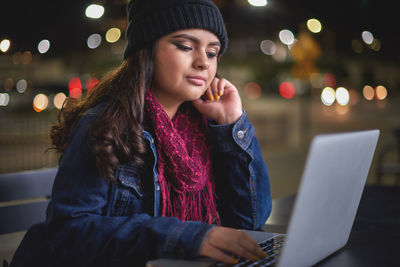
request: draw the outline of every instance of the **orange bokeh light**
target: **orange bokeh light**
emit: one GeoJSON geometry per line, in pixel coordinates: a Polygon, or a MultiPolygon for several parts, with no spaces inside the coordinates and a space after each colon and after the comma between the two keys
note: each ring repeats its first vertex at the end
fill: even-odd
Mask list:
{"type": "Polygon", "coordinates": [[[375,95],[378,100],[382,100],[386,98],[388,93],[387,94],[387,90],[385,86],[380,85],[375,88],[375,95]]]}
{"type": "Polygon", "coordinates": [[[372,100],[374,98],[375,94],[374,88],[371,86],[367,85],[365,86],[364,86],[363,90],[363,94],[364,98],[368,100],[372,100]]]}

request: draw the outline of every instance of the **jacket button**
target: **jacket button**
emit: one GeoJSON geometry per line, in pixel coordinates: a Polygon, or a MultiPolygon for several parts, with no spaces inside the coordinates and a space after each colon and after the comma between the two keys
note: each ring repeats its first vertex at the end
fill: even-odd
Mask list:
{"type": "Polygon", "coordinates": [[[243,134],[245,133],[241,130],[237,132],[237,135],[238,139],[243,139],[245,134],[243,134]]]}
{"type": "Polygon", "coordinates": [[[158,185],[157,185],[156,190],[159,191],[160,190],[160,186],[158,185]]]}

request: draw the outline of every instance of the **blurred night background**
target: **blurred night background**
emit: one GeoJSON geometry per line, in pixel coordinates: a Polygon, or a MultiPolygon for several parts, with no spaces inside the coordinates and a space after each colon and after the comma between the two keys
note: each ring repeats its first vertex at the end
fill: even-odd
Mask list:
{"type": "MultiPolygon", "coordinates": [[[[310,141],[315,134],[379,128],[381,135],[367,182],[393,184],[399,175],[399,147],[398,142],[400,105],[399,25],[397,12],[391,1],[354,0],[347,1],[230,0],[214,0],[223,13],[230,39],[228,50],[220,61],[219,70],[221,75],[234,83],[240,91],[244,107],[255,127],[270,174],[273,199],[296,192],[302,172],[310,141]]],[[[49,129],[56,122],[59,109],[66,97],[78,98],[87,93],[103,76],[121,63],[125,45],[124,32],[127,26],[125,12],[127,0],[71,1],[9,1],[1,1],[0,9],[0,173],[12,172],[57,166],[58,155],[44,151],[50,146],[49,129]]]]}

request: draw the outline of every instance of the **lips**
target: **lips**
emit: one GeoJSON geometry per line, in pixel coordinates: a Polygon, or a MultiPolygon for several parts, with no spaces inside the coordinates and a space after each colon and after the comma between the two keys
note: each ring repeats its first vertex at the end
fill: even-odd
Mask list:
{"type": "Polygon", "coordinates": [[[192,84],[195,85],[199,86],[203,86],[206,82],[206,78],[205,78],[201,76],[186,76],[187,81],[192,84]]]}

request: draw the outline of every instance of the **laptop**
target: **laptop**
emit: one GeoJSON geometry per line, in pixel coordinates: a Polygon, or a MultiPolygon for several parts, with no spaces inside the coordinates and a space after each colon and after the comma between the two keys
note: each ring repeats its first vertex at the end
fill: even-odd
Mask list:
{"type": "MultiPolygon", "coordinates": [[[[242,260],[236,266],[277,266],[281,267],[304,266],[312,266],[344,246],[348,240],[368,174],[379,136],[379,130],[364,131],[318,135],[313,138],[308,155],[302,178],[291,215],[286,234],[271,233],[244,230],[249,234],[263,247],[267,244],[272,245],[273,250],[267,252],[271,260],[263,259],[258,262],[254,262],[242,260]]],[[[167,267],[192,266],[196,267],[209,266],[226,266],[211,259],[203,257],[195,260],[159,259],[148,262],[148,266],[167,267]]]]}

